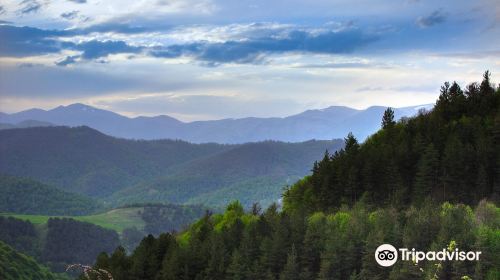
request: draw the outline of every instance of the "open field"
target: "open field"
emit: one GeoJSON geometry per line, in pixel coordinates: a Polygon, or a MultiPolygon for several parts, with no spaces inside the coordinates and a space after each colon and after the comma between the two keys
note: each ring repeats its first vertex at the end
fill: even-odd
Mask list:
{"type": "Polygon", "coordinates": [[[126,228],[133,227],[140,229],[144,228],[144,223],[138,211],[143,211],[143,207],[132,207],[130,208],[122,208],[114,209],[104,213],[86,216],[56,216],[34,215],[18,214],[4,213],[0,213],[0,216],[10,216],[24,220],[28,220],[34,224],[42,224],[47,223],[48,219],[52,217],[60,217],[71,218],[79,221],[91,223],[105,228],[112,229],[120,233],[126,228]]]}

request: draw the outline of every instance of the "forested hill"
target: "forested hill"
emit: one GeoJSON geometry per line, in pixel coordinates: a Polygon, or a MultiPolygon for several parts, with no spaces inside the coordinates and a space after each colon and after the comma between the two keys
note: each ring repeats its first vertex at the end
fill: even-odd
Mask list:
{"type": "Polygon", "coordinates": [[[262,213],[256,204],[248,214],[238,202],[230,204],[223,214],[206,215],[184,232],[177,235],[165,233],[156,238],[152,236],[144,238],[132,255],[124,257],[119,247],[112,255],[102,254],[97,258],[95,267],[110,271],[115,279],[221,279],[318,280],[345,279],[353,280],[370,279],[500,279],[500,209],[497,205],[499,194],[499,175],[500,89],[490,86],[488,72],[480,84],[471,84],[463,91],[456,83],[444,85],[434,111],[395,123],[391,110],[387,110],[382,122],[383,128],[361,145],[351,136],[347,137],[345,149],[325,158],[314,165],[313,173],[285,191],[283,212],[273,205],[262,213]],[[410,261],[399,261],[391,267],[380,267],[373,258],[376,248],[386,242],[398,248],[414,248],[422,251],[457,250],[482,252],[480,261],[424,261],[417,264],[410,261]]]}
{"type": "Polygon", "coordinates": [[[68,191],[86,195],[107,201],[117,206],[139,202],[185,203],[206,204],[210,206],[221,206],[233,199],[245,200],[247,206],[256,201],[267,205],[278,200],[284,186],[292,183],[310,172],[310,167],[327,149],[333,151],[341,148],[343,144],[342,140],[319,141],[310,141],[299,143],[288,143],[272,141],[234,145],[210,144],[192,144],[184,141],[164,140],[139,141],[114,138],[87,127],[39,127],[33,128],[0,130],[0,173],[20,177],[28,177],[43,183],[68,191]]]}
{"type": "Polygon", "coordinates": [[[87,127],[70,128],[66,127],[38,127],[34,128],[0,130],[0,173],[22,177],[29,177],[59,187],[63,189],[97,197],[108,195],[120,189],[167,172],[171,166],[200,157],[211,155],[230,148],[229,146],[214,144],[206,144],[196,145],[181,141],[168,140],[148,141],[137,141],[114,138],[87,127]]]}
{"type": "Polygon", "coordinates": [[[83,215],[95,212],[102,208],[102,205],[90,198],[80,195],[63,191],[51,186],[32,180],[10,176],[0,175],[0,213],[34,214],[47,215],[83,215]]]}
{"type": "Polygon", "coordinates": [[[299,143],[288,143],[269,141],[237,145],[230,149],[208,157],[199,158],[181,165],[174,171],[154,179],[120,191],[113,195],[112,200],[124,204],[135,201],[150,202],[172,201],[186,203],[204,204],[223,208],[228,203],[237,198],[247,208],[255,202],[268,206],[280,197],[284,187],[293,183],[298,179],[310,173],[310,166],[315,160],[319,159],[326,149],[333,150],[339,149],[343,144],[339,139],[334,141],[310,141],[299,143]]]}
{"type": "Polygon", "coordinates": [[[303,208],[309,211],[326,210],[339,207],[343,204],[353,205],[364,193],[368,200],[377,205],[395,205],[399,207],[422,202],[428,195],[438,201],[448,201],[475,204],[483,198],[499,199],[500,189],[500,91],[490,86],[488,72],[480,84],[470,84],[463,91],[457,83],[446,83],[441,89],[441,94],[433,111],[421,113],[416,117],[394,122],[390,110],[386,111],[382,124],[383,128],[360,145],[351,134],[346,138],[345,149],[331,155],[325,155],[324,159],[314,165],[313,173],[285,193],[286,206],[292,208],[303,208]]]}

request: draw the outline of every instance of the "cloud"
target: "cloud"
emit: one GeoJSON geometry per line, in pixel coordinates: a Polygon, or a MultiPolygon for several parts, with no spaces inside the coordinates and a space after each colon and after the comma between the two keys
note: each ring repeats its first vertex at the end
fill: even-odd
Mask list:
{"type": "Polygon", "coordinates": [[[122,93],[139,91],[149,87],[153,88],[157,87],[156,83],[142,77],[119,75],[115,75],[110,71],[90,71],[72,67],[41,66],[37,67],[20,67],[0,64],[0,91],[2,94],[2,98],[25,98],[47,100],[57,98],[76,98],[110,94],[116,92],[122,93]]]}
{"type": "Polygon", "coordinates": [[[55,62],[55,65],[60,66],[65,66],[76,63],[79,56],[67,56],[65,59],[55,62]]]}
{"type": "Polygon", "coordinates": [[[59,52],[64,45],[73,45],[70,43],[63,43],[52,37],[65,35],[65,31],[49,30],[45,30],[29,27],[19,27],[8,25],[0,25],[0,36],[3,40],[2,44],[0,44],[0,56],[9,56],[18,57],[55,53],[59,52]]]}
{"type": "Polygon", "coordinates": [[[39,11],[43,6],[43,5],[40,1],[34,0],[23,0],[20,4],[21,8],[19,11],[19,13],[24,14],[35,13],[39,11]]]}
{"type": "Polygon", "coordinates": [[[126,43],[122,41],[101,41],[93,40],[83,43],[81,43],[75,46],[75,49],[83,51],[81,57],[84,59],[94,59],[99,58],[106,57],[111,54],[126,53],[137,53],[141,51],[142,47],[131,46],[126,43]]]}
{"type": "Polygon", "coordinates": [[[435,92],[436,90],[436,86],[431,84],[425,84],[421,85],[413,85],[397,86],[393,87],[371,86],[367,86],[361,87],[356,89],[356,92],[379,92],[384,91],[405,92],[435,92]]]}
{"type": "Polygon", "coordinates": [[[445,13],[440,9],[441,10],[436,10],[429,15],[419,17],[416,22],[417,25],[422,28],[425,28],[440,24],[445,22],[447,17],[445,13]]]}
{"type": "Polygon", "coordinates": [[[369,86],[363,86],[365,87],[361,87],[355,90],[358,92],[364,92],[381,91],[386,90],[386,88],[378,86],[377,87],[369,86]]]}
{"type": "Polygon", "coordinates": [[[0,5],[0,15],[4,14],[6,11],[4,7],[0,5]]]}
{"type": "MultiPolygon", "coordinates": [[[[109,32],[127,34],[135,34],[149,32],[158,30],[158,28],[147,27],[137,26],[132,26],[126,23],[114,22],[106,22],[93,25],[83,28],[73,30],[74,33],[83,35],[92,33],[96,32],[97,33],[104,33],[109,32]]],[[[163,30],[166,28],[162,28],[163,30]]]]}
{"type": "Polygon", "coordinates": [[[340,62],[336,63],[330,62],[331,63],[311,64],[306,64],[295,66],[295,68],[318,68],[341,69],[358,69],[375,68],[379,68],[388,69],[393,68],[393,67],[387,64],[380,63],[362,62],[340,62]]]}
{"type": "Polygon", "coordinates": [[[27,68],[38,67],[43,66],[43,64],[33,63],[21,63],[17,66],[20,68],[27,68]]]}
{"type": "Polygon", "coordinates": [[[498,50],[485,51],[465,52],[460,52],[442,53],[434,55],[437,57],[448,57],[466,59],[479,59],[492,58],[496,58],[500,57],[500,49],[498,50]]]}
{"type": "Polygon", "coordinates": [[[293,30],[284,35],[279,33],[271,36],[235,41],[228,41],[220,43],[212,43],[202,42],[180,45],[174,45],[151,51],[152,55],[158,57],[173,58],[183,56],[191,56],[199,60],[217,64],[220,63],[257,63],[262,61],[263,56],[267,54],[292,52],[305,53],[332,54],[350,53],[357,49],[377,40],[377,36],[365,34],[358,30],[329,31],[317,33],[301,30],[293,30]]]}
{"type": "Polygon", "coordinates": [[[288,99],[272,98],[262,99],[241,95],[215,95],[187,94],[183,95],[171,94],[159,94],[147,95],[137,96],[134,98],[125,98],[107,101],[105,100],[99,101],[95,104],[103,106],[114,111],[129,112],[136,112],[139,107],[142,114],[150,115],[165,114],[178,117],[181,116],[185,119],[195,118],[196,119],[200,117],[207,119],[236,118],[260,115],[264,116],[268,116],[269,112],[275,112],[281,108],[288,108],[298,112],[301,108],[295,101],[288,99]]]}
{"type": "Polygon", "coordinates": [[[87,0],[67,0],[74,3],[82,4],[87,3],[87,0]]]}
{"type": "MultiPolygon", "coordinates": [[[[105,57],[111,54],[126,53],[137,53],[141,51],[142,47],[131,46],[122,41],[101,41],[93,40],[80,43],[76,43],[61,41],[56,37],[66,37],[74,34],[70,31],[45,30],[29,27],[19,27],[7,25],[0,25],[0,37],[5,39],[4,43],[0,45],[0,56],[9,57],[21,57],[54,53],[58,53],[64,50],[74,50],[82,52],[79,58],[87,60],[105,57]]],[[[58,65],[70,62],[69,59],[55,63],[58,65]]]]}
{"type": "MultiPolygon", "coordinates": [[[[81,51],[80,57],[83,61],[105,57],[111,54],[130,53],[143,53],[156,57],[167,58],[190,57],[203,63],[207,66],[215,66],[225,63],[237,63],[241,64],[256,63],[262,63],[266,61],[266,56],[271,54],[294,53],[336,54],[350,53],[378,39],[376,35],[368,35],[359,30],[351,28],[331,30],[323,29],[295,29],[291,27],[283,27],[277,28],[272,26],[267,29],[259,25],[252,26],[250,30],[243,28],[234,34],[233,39],[220,42],[215,41],[211,42],[207,41],[190,42],[163,46],[149,46],[146,42],[133,46],[124,41],[116,40],[94,40],[80,42],[61,40],[62,37],[84,36],[92,31],[101,32],[112,30],[121,29],[125,32],[144,32],[142,28],[135,29],[127,25],[109,25],[95,26],[91,29],[56,30],[46,30],[30,27],[0,26],[0,35],[6,39],[6,43],[0,47],[0,56],[28,56],[59,52],[63,50],[72,50],[81,51]],[[253,27],[264,30],[264,36],[259,37],[257,32],[251,32],[253,27]]],[[[74,63],[75,57],[72,61],[63,60],[55,63],[59,65],[64,65],[68,62],[74,63]]],[[[70,18],[77,15],[76,11],[64,15],[64,17],[70,18]]],[[[363,65],[336,65],[340,67],[360,67],[363,65]]]]}
{"type": "Polygon", "coordinates": [[[71,20],[75,19],[78,15],[79,12],[77,11],[72,11],[70,12],[62,13],[60,16],[65,19],[67,20],[71,20]]]}

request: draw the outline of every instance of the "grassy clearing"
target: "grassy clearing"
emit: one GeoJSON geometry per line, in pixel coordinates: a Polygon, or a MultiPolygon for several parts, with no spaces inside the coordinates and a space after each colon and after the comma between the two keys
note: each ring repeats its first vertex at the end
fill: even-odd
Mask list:
{"type": "Polygon", "coordinates": [[[114,209],[104,213],[86,216],[56,216],[34,215],[18,214],[4,213],[0,213],[0,216],[9,216],[24,220],[27,220],[36,225],[39,225],[47,223],[48,219],[52,217],[59,217],[72,218],[79,221],[91,223],[105,228],[112,229],[120,233],[126,228],[131,227],[136,227],[141,230],[144,226],[144,222],[140,216],[139,211],[143,211],[143,207],[133,207],[129,208],[124,208],[114,209]]]}

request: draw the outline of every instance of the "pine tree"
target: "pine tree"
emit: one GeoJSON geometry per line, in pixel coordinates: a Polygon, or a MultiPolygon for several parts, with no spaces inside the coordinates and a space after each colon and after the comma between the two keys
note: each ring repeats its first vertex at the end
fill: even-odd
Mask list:
{"type": "Polygon", "coordinates": [[[219,235],[214,235],[210,241],[211,245],[210,253],[209,255],[208,264],[204,274],[205,275],[204,279],[210,280],[214,280],[223,279],[226,263],[226,248],[222,239],[219,235]]]}
{"type": "Polygon", "coordinates": [[[111,268],[110,271],[113,276],[114,279],[126,280],[130,279],[130,273],[129,269],[130,269],[132,263],[129,257],[127,257],[126,251],[124,247],[119,246],[113,253],[111,256],[110,260],[110,264],[111,268]]]}
{"type": "Polygon", "coordinates": [[[292,248],[290,253],[288,254],[287,261],[283,270],[280,275],[280,280],[300,280],[299,275],[299,265],[297,259],[297,253],[295,247],[295,245],[292,245],[292,248]]]}
{"type": "Polygon", "coordinates": [[[382,120],[382,128],[384,129],[392,127],[395,125],[394,115],[394,111],[392,108],[388,107],[385,111],[382,120]]]}
{"type": "Polygon", "coordinates": [[[228,268],[227,269],[227,275],[228,279],[235,280],[243,280],[247,279],[244,273],[245,269],[244,261],[242,256],[239,251],[240,250],[235,250],[232,255],[231,261],[228,268]]]}
{"type": "Polygon", "coordinates": [[[431,143],[425,150],[418,164],[417,171],[415,178],[415,182],[413,190],[413,199],[418,203],[423,202],[426,196],[432,195],[432,191],[435,190],[439,183],[439,164],[438,153],[433,144],[431,143]]]}

